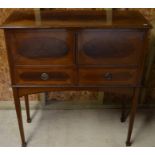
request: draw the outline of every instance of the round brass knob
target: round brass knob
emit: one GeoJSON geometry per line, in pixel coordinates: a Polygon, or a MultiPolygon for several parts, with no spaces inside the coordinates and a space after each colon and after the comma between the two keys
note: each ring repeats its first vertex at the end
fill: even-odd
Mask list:
{"type": "Polygon", "coordinates": [[[112,73],[108,72],[104,74],[104,78],[107,80],[112,80],[112,73]]]}
{"type": "Polygon", "coordinates": [[[41,75],[41,79],[44,80],[48,80],[49,79],[49,75],[46,73],[42,73],[41,75]]]}

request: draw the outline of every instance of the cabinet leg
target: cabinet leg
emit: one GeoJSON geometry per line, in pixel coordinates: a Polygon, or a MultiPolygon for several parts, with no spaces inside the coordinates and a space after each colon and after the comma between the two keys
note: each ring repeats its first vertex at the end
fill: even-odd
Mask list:
{"type": "Polygon", "coordinates": [[[133,97],[131,109],[130,114],[129,124],[127,137],[126,146],[131,146],[131,136],[133,128],[135,117],[137,107],[139,99],[140,89],[141,88],[135,88],[134,92],[134,96],[133,97]]]}
{"type": "Polygon", "coordinates": [[[31,123],[30,113],[29,102],[28,95],[26,95],[24,96],[25,100],[25,104],[27,117],[27,123],[31,123]]]}
{"type": "Polygon", "coordinates": [[[122,123],[126,121],[126,104],[122,102],[122,107],[121,118],[120,119],[122,123]]]}
{"type": "Polygon", "coordinates": [[[127,106],[127,102],[126,104],[127,100],[127,97],[125,96],[123,96],[122,103],[122,109],[120,121],[123,123],[127,120],[129,113],[127,106]]]}
{"type": "Polygon", "coordinates": [[[17,117],[19,128],[21,138],[22,146],[25,147],[27,145],[25,139],[24,131],[22,117],[21,109],[20,100],[18,93],[18,89],[14,88],[13,89],[14,100],[15,106],[17,117]]]}

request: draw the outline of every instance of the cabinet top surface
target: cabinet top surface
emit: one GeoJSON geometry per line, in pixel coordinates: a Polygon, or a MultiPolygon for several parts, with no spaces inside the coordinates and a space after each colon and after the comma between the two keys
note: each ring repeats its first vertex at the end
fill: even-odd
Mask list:
{"type": "Polygon", "coordinates": [[[151,28],[151,26],[149,22],[137,11],[113,11],[107,10],[109,11],[99,10],[69,10],[35,10],[33,11],[26,11],[28,12],[22,11],[16,11],[12,13],[0,27],[1,28],[7,29],[12,28],[151,28]]]}

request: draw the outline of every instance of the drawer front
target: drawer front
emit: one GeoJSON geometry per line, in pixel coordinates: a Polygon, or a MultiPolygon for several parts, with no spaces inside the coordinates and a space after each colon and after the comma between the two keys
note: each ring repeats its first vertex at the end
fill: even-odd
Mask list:
{"type": "Polygon", "coordinates": [[[133,30],[119,30],[114,29],[116,30],[83,30],[79,31],[78,36],[78,60],[79,64],[90,64],[109,65],[136,65],[139,63],[143,50],[143,37],[144,33],[143,31],[133,30]]]}
{"type": "Polygon", "coordinates": [[[79,69],[79,84],[90,85],[132,85],[136,84],[137,80],[137,70],[135,69],[130,69],[112,68],[104,68],[106,69],[100,68],[83,68],[79,69]]]}
{"type": "Polygon", "coordinates": [[[49,84],[56,85],[71,85],[76,83],[77,72],[75,68],[59,68],[53,67],[55,68],[20,68],[16,69],[15,74],[15,84],[25,84],[38,85],[42,84],[49,85],[49,84]]]}
{"type": "Polygon", "coordinates": [[[62,64],[68,65],[73,64],[75,59],[74,58],[74,36],[72,31],[63,30],[63,29],[58,30],[50,29],[38,29],[36,30],[11,30],[7,33],[8,35],[10,51],[15,64],[18,65],[64,65],[62,64]]]}

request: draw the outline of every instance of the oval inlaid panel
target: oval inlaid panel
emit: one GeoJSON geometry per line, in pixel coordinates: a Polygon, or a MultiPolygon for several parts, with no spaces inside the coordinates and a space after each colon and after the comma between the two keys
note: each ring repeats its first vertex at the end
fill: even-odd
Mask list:
{"type": "Polygon", "coordinates": [[[25,57],[32,58],[50,58],[48,57],[57,58],[63,57],[68,54],[67,53],[69,49],[68,50],[67,43],[64,41],[56,38],[48,37],[43,37],[41,38],[35,37],[31,38],[28,38],[23,41],[19,46],[17,49],[20,54],[25,57]]]}
{"type": "MultiPolygon", "coordinates": [[[[58,81],[64,81],[70,78],[68,74],[64,72],[52,71],[54,72],[49,72],[45,73],[49,76],[48,77],[47,81],[51,80],[58,81]]],[[[38,81],[42,81],[41,75],[44,73],[38,72],[25,72],[21,74],[20,73],[20,78],[27,81],[35,81],[33,80],[38,81]]]]}
{"type": "Polygon", "coordinates": [[[83,49],[86,55],[90,57],[97,58],[105,58],[118,57],[126,57],[130,55],[134,51],[134,47],[132,43],[127,40],[113,40],[112,38],[105,40],[97,38],[95,40],[95,38],[90,40],[83,45],[83,49]]]}
{"type": "Polygon", "coordinates": [[[121,85],[126,85],[135,84],[137,82],[136,79],[137,75],[137,71],[136,69],[118,68],[81,68],[79,71],[80,76],[79,79],[79,83],[82,84],[88,84],[93,85],[91,84],[98,85],[96,84],[114,85],[112,86],[121,85]],[[110,77],[106,76],[109,75],[110,75],[110,77]]]}

